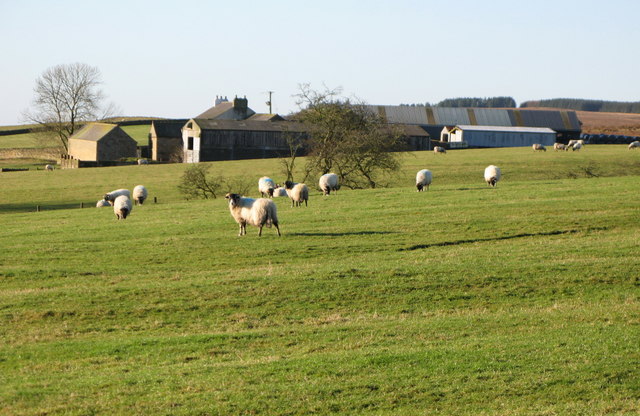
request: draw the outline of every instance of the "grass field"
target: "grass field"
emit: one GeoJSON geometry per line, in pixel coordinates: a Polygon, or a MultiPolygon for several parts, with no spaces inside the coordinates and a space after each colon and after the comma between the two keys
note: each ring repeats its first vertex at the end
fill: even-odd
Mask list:
{"type": "MultiPolygon", "coordinates": [[[[1,174],[0,218],[0,414],[308,415],[321,414],[422,415],[428,414],[479,415],[638,414],[640,407],[640,266],[638,259],[640,154],[619,146],[588,146],[583,153],[532,153],[530,149],[455,150],[439,157],[423,151],[404,155],[403,171],[389,179],[389,189],[343,190],[327,198],[313,190],[308,208],[294,208],[283,198],[276,199],[283,237],[268,228],[259,239],[255,227],[240,239],[224,200],[184,201],[175,188],[184,165],[157,165],[1,174]],[[93,204],[105,191],[143,183],[159,201],[135,208],[127,221],[116,221],[112,209],[77,209],[81,201],[93,204]],[[415,193],[414,176],[419,167],[432,169],[435,180],[429,192],[415,193]],[[503,168],[503,179],[494,190],[482,181],[483,168],[492,162],[503,168]]],[[[211,171],[237,177],[280,176],[276,160],[213,162],[211,171]]]]}

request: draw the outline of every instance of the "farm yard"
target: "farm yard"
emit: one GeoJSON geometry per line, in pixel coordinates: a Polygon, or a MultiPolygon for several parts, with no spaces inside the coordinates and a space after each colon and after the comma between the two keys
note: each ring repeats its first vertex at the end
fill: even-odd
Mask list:
{"type": "MultiPolygon", "coordinates": [[[[275,198],[282,237],[266,227],[260,239],[254,226],[241,238],[224,198],[185,201],[176,188],[186,165],[177,164],[0,173],[0,414],[17,415],[157,414],[162,415],[262,414],[267,415],[345,414],[406,415],[430,414],[473,415],[638,414],[640,410],[640,265],[638,258],[640,153],[623,145],[587,145],[578,152],[534,152],[530,147],[459,150],[440,155],[425,151],[402,154],[402,171],[387,179],[388,187],[364,190],[341,189],[325,198],[317,188],[317,177],[309,181],[309,207],[292,207],[287,197],[275,198]],[[140,184],[149,190],[149,201],[118,222],[111,208],[90,208],[108,191],[140,184]],[[499,165],[503,176],[493,189],[482,178],[485,166],[499,165]],[[415,173],[426,168],[434,174],[428,190],[416,192],[415,173]]],[[[215,173],[253,181],[251,197],[258,197],[257,180],[264,175],[284,182],[277,159],[207,163],[215,173]]]]}

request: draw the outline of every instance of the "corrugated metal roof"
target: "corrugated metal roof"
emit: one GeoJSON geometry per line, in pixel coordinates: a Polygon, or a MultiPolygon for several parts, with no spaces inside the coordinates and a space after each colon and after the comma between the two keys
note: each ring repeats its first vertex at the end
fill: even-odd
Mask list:
{"type": "Polygon", "coordinates": [[[529,133],[548,133],[555,134],[555,131],[549,128],[543,127],[526,127],[504,126],[492,126],[470,125],[458,125],[455,127],[461,130],[474,131],[487,131],[506,132],[529,133]]]}
{"type": "Polygon", "coordinates": [[[101,139],[111,131],[119,126],[115,124],[93,122],[86,125],[81,129],[71,136],[69,139],[85,140],[92,141],[97,141],[101,139]]]}
{"type": "Polygon", "coordinates": [[[513,126],[509,117],[508,110],[500,109],[477,108],[472,110],[475,112],[478,125],[505,126],[513,126]]]}

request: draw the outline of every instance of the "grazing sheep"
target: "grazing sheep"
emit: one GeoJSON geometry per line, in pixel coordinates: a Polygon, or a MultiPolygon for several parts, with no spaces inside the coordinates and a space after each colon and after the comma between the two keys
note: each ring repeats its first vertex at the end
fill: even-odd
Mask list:
{"type": "Polygon", "coordinates": [[[104,195],[103,199],[106,200],[113,206],[116,198],[121,195],[124,195],[130,198],[130,191],[126,189],[117,189],[119,190],[112,191],[104,195]]]}
{"type": "Polygon", "coordinates": [[[569,141],[567,145],[567,147],[572,147],[576,142],[577,144],[577,140],[575,140],[573,139],[569,141]]]}
{"type": "Polygon", "coordinates": [[[288,196],[288,194],[285,188],[283,187],[278,186],[276,189],[274,189],[273,197],[284,197],[288,196]]]}
{"type": "Polygon", "coordinates": [[[137,162],[138,165],[145,165],[149,164],[149,161],[146,159],[138,159],[137,162]]]}
{"type": "Polygon", "coordinates": [[[583,139],[579,139],[578,141],[577,139],[577,143],[579,143],[583,146],[585,145],[585,141],[583,139]]]}
{"type": "Polygon", "coordinates": [[[333,189],[336,193],[339,188],[338,181],[338,176],[334,173],[328,173],[321,176],[319,180],[319,186],[325,196],[330,194],[333,189]]]}
{"type": "Polygon", "coordinates": [[[440,146],[435,146],[433,150],[434,152],[434,154],[443,153],[445,153],[446,155],[447,152],[445,148],[440,146]]]}
{"type": "Polygon", "coordinates": [[[563,151],[567,150],[567,146],[561,143],[556,143],[558,142],[554,143],[554,150],[556,151],[560,150],[563,151]]]}
{"type": "Polygon", "coordinates": [[[534,143],[532,146],[533,150],[536,151],[542,151],[546,152],[546,147],[543,145],[538,143],[534,143]]]}
{"type": "Polygon", "coordinates": [[[630,143],[628,147],[629,150],[640,147],[640,141],[634,141],[630,143]]]}
{"type": "Polygon", "coordinates": [[[488,185],[494,187],[495,187],[501,176],[501,172],[500,168],[494,165],[491,165],[486,168],[485,169],[484,174],[484,178],[488,185]]]}
{"type": "Polygon", "coordinates": [[[126,218],[131,212],[133,208],[133,205],[130,198],[125,195],[119,195],[115,200],[113,206],[115,214],[118,220],[122,219],[126,219],[126,218]]]}
{"type": "Polygon", "coordinates": [[[418,192],[422,191],[425,186],[428,192],[429,189],[429,185],[431,184],[432,180],[432,174],[430,170],[426,169],[421,169],[423,170],[418,171],[416,177],[416,184],[417,190],[418,192]]]}
{"type": "Polygon", "coordinates": [[[49,171],[53,171],[54,170],[54,166],[50,164],[46,164],[45,166],[45,170],[49,171]]]}
{"type": "Polygon", "coordinates": [[[583,145],[581,144],[583,143],[577,142],[573,144],[572,149],[574,151],[576,151],[582,149],[583,145]]]}
{"type": "Polygon", "coordinates": [[[275,182],[270,178],[265,176],[260,178],[258,183],[259,193],[260,191],[262,197],[268,196],[269,197],[273,197],[273,192],[276,187],[275,182]]]}
{"type": "Polygon", "coordinates": [[[264,198],[255,199],[243,197],[237,194],[227,193],[225,197],[229,202],[229,209],[231,214],[240,227],[239,236],[246,235],[246,223],[259,227],[259,232],[258,236],[261,236],[263,226],[271,227],[272,224],[276,229],[278,236],[281,236],[278,224],[276,204],[271,200],[264,198]]]}
{"type": "Polygon", "coordinates": [[[148,194],[146,187],[142,185],[138,185],[134,187],[133,192],[133,198],[134,202],[138,205],[142,205],[147,198],[148,194]]]}
{"type": "Polygon", "coordinates": [[[292,202],[292,206],[300,206],[304,200],[305,206],[308,206],[308,187],[303,183],[294,183],[290,181],[285,181],[285,187],[290,198],[292,202]]]}
{"type": "Polygon", "coordinates": [[[98,201],[97,200],[96,206],[97,208],[111,206],[109,202],[103,199],[98,201]]]}

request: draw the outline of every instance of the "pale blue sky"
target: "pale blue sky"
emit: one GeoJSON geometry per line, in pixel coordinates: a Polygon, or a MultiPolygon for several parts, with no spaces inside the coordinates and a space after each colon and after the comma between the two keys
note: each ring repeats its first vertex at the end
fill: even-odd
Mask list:
{"type": "Polygon", "coordinates": [[[127,116],[192,117],[212,106],[216,95],[246,96],[253,111],[268,112],[266,91],[273,90],[274,111],[284,115],[296,109],[294,95],[301,83],[309,83],[316,89],[342,87],[345,96],[355,97],[370,104],[431,103],[454,97],[512,96],[518,103],[528,100],[565,97],[628,101],[640,101],[639,63],[640,27],[640,2],[633,0],[480,1],[462,0],[400,0],[378,1],[326,0],[319,2],[289,1],[119,1],[63,1],[0,0],[0,125],[21,124],[21,113],[31,104],[36,77],[53,65],[80,62],[100,68],[105,93],[127,116]]]}

